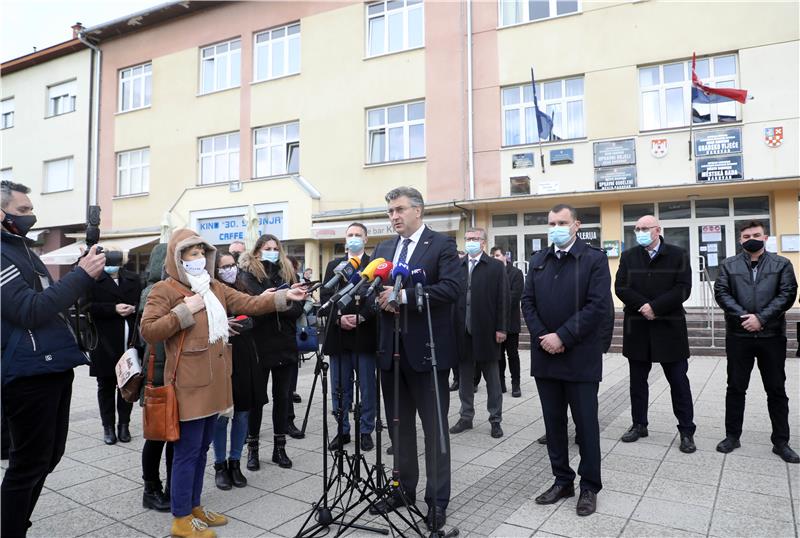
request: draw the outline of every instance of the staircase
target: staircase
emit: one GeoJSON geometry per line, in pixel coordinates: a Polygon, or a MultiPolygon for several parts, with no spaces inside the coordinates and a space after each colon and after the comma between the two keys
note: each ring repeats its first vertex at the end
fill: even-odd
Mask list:
{"type": "MultiPolygon", "coordinates": [[[[703,308],[687,308],[687,324],[691,356],[725,356],[725,325],[723,313],[720,309],[714,309],[714,341],[712,346],[712,332],[710,320],[710,311],[703,308]]],[[[787,357],[794,358],[798,347],[798,324],[800,324],[800,309],[792,308],[786,313],[787,327],[787,357]]],[[[623,313],[620,309],[615,311],[615,320],[614,331],[610,353],[621,353],[623,338],[623,313]]],[[[530,350],[530,335],[527,330],[523,318],[520,339],[520,349],[530,350]]]]}

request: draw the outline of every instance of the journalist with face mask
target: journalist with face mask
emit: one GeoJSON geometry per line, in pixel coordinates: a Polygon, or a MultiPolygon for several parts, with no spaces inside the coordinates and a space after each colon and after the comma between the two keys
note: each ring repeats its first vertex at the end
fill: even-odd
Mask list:
{"type": "Polygon", "coordinates": [[[103,273],[105,254],[96,254],[96,246],[92,247],[72,271],[55,283],[45,266],[30,246],[33,242],[25,237],[36,221],[27,186],[2,180],[0,207],[1,229],[0,306],[2,313],[2,416],[7,420],[11,444],[8,464],[0,490],[0,535],[14,537],[25,536],[31,524],[30,518],[43,488],[48,474],[53,471],[64,453],[68,429],[74,367],[88,363],[87,357],[79,348],[67,320],[66,311],[80,298],[86,296],[95,281],[103,273]]]}

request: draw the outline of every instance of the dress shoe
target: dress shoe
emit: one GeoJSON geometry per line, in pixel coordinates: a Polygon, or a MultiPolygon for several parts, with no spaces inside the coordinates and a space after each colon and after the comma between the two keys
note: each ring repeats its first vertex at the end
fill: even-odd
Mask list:
{"type": "Polygon", "coordinates": [[[338,450],[342,448],[344,444],[347,444],[351,442],[351,437],[349,433],[345,433],[341,435],[336,435],[329,444],[329,450],[334,451],[338,450]]]}
{"type": "Polygon", "coordinates": [[[456,379],[454,379],[451,384],[450,383],[449,390],[450,392],[454,392],[459,390],[459,381],[456,379]]]}
{"type": "Polygon", "coordinates": [[[573,484],[561,485],[556,485],[558,484],[552,486],[545,492],[535,498],[535,503],[544,505],[549,504],[553,504],[563,498],[573,497],[575,493],[573,484]]]}
{"type": "Polygon", "coordinates": [[[292,402],[295,403],[302,403],[302,398],[298,393],[294,392],[292,394],[292,402]]]}
{"type": "Polygon", "coordinates": [[[593,514],[596,510],[597,497],[595,493],[589,490],[581,490],[578,502],[577,501],[576,512],[578,516],[587,516],[593,514]]]}
{"type": "Polygon", "coordinates": [[[373,441],[371,435],[366,433],[360,435],[361,450],[365,451],[369,451],[373,450],[374,446],[375,446],[373,441]]]}
{"type": "Polygon", "coordinates": [[[547,443],[547,436],[546,434],[537,439],[537,441],[539,444],[546,445],[547,443]]]}
{"type": "Polygon", "coordinates": [[[641,424],[633,424],[626,433],[622,435],[621,440],[623,442],[628,443],[637,441],[639,438],[643,438],[648,436],[648,431],[646,426],[641,424]]]}
{"type": "Polygon", "coordinates": [[[518,383],[513,383],[512,381],[512,394],[511,392],[512,397],[517,398],[521,397],[521,393],[520,384],[518,383]]]}
{"type": "MultiPolygon", "coordinates": [[[[377,501],[369,510],[371,515],[377,515],[386,514],[404,506],[405,504],[402,495],[398,493],[395,493],[382,500],[377,501]]],[[[413,505],[415,499],[407,498],[408,505],[413,505]]]]}
{"type": "Polygon", "coordinates": [[[103,439],[105,444],[112,445],[117,443],[117,437],[114,431],[114,426],[104,426],[104,434],[103,439]]]}
{"type": "Polygon", "coordinates": [[[217,488],[224,491],[231,490],[232,488],[231,476],[228,470],[227,462],[222,462],[220,463],[214,463],[215,477],[215,484],[217,488]]]}
{"type": "Polygon", "coordinates": [[[491,437],[494,438],[501,438],[503,435],[503,431],[500,424],[501,423],[496,423],[496,422],[491,424],[491,437]]]}
{"type": "Polygon", "coordinates": [[[131,441],[131,435],[129,429],[129,424],[119,424],[117,427],[117,436],[119,441],[123,443],[127,443],[131,441]]]}
{"type": "Polygon", "coordinates": [[[681,440],[679,448],[680,451],[686,453],[694,453],[696,450],[696,446],[692,435],[688,434],[680,434],[681,440]]]}
{"type": "Polygon", "coordinates": [[[232,485],[238,488],[246,487],[247,483],[247,478],[241,473],[240,464],[240,460],[229,459],[227,463],[228,463],[228,469],[232,485]]]}
{"type": "Polygon", "coordinates": [[[295,439],[303,439],[306,435],[296,427],[293,421],[289,421],[287,428],[287,434],[291,437],[295,439]]]}
{"type": "Polygon", "coordinates": [[[472,422],[463,419],[459,419],[456,424],[449,429],[450,434],[457,434],[462,432],[468,429],[472,429],[473,427],[472,422]]]}
{"type": "Polygon", "coordinates": [[[437,531],[443,528],[446,522],[446,511],[444,507],[437,506],[430,507],[426,516],[426,525],[428,530],[432,532],[437,531]]]}
{"type": "Polygon", "coordinates": [[[716,451],[723,453],[730,453],[735,449],[741,446],[739,439],[732,436],[726,436],[716,447],[716,451]]]}
{"type": "Polygon", "coordinates": [[[789,447],[788,442],[784,444],[778,445],[773,446],[772,452],[777,455],[781,457],[785,462],[795,464],[800,463],[800,456],[793,450],[789,447]]]}

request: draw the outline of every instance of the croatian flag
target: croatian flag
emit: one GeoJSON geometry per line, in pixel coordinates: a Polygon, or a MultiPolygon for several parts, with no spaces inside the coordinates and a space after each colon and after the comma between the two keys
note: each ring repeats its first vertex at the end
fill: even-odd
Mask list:
{"type": "Polygon", "coordinates": [[[745,104],[748,97],[748,90],[729,88],[716,88],[707,86],[702,83],[696,73],[696,56],[693,52],[692,67],[692,103],[707,104],[714,104],[735,101],[745,104]]]}

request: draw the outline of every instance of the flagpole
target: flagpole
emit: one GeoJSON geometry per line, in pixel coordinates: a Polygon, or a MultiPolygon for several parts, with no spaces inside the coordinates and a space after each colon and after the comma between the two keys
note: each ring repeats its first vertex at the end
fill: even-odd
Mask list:
{"type": "Polygon", "coordinates": [[[689,155],[688,160],[692,162],[693,148],[693,119],[694,113],[693,104],[693,100],[692,98],[693,94],[692,90],[694,86],[696,75],[695,69],[696,67],[696,54],[697,53],[693,52],[692,60],[691,79],[690,93],[689,97],[690,105],[690,116],[689,120],[690,124],[689,135],[689,155]]]}
{"type": "Polygon", "coordinates": [[[538,103],[536,92],[534,72],[533,66],[531,66],[531,72],[532,90],[534,101],[534,113],[536,120],[538,145],[540,153],[540,161],[543,175],[545,172],[545,163],[543,153],[542,142],[540,134],[541,132],[541,128],[539,116],[538,103]]]}

